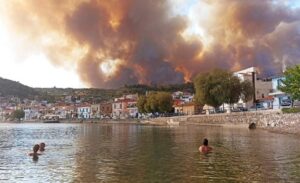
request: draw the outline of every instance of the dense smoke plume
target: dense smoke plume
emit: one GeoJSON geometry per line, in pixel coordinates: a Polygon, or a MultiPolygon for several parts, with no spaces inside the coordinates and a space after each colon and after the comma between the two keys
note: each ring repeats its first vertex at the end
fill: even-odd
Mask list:
{"type": "Polygon", "coordinates": [[[252,66],[259,67],[263,74],[268,75],[280,72],[282,68],[282,63],[289,64],[300,63],[300,10],[290,7],[280,0],[253,0],[249,1],[233,0],[201,0],[186,13],[174,13],[173,8],[175,1],[169,0],[84,0],[80,1],[66,0],[41,1],[37,0],[17,1],[6,1],[4,13],[7,17],[7,25],[17,32],[19,44],[23,46],[19,53],[34,52],[43,52],[56,65],[61,66],[67,69],[75,66],[82,81],[92,87],[104,87],[108,88],[137,83],[150,84],[156,84],[179,83],[190,80],[198,73],[217,67],[234,71],[252,66]]]}

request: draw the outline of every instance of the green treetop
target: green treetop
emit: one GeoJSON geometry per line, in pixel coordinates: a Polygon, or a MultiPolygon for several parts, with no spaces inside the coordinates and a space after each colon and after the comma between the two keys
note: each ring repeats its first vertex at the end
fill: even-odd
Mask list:
{"type": "Polygon", "coordinates": [[[146,96],[140,96],[137,103],[138,108],[139,112],[144,113],[152,113],[157,112],[162,113],[171,112],[172,110],[173,101],[172,98],[171,94],[166,92],[151,92],[146,96]]]}
{"type": "Polygon", "coordinates": [[[20,121],[21,118],[24,118],[25,114],[26,113],[22,110],[19,109],[15,110],[12,114],[12,118],[14,119],[18,119],[20,121]]]}
{"type": "Polygon", "coordinates": [[[296,65],[296,66],[289,68],[284,72],[285,79],[281,82],[283,82],[283,85],[279,87],[279,89],[286,93],[290,94],[293,99],[296,100],[300,100],[300,65],[296,65]]]}
{"type": "Polygon", "coordinates": [[[216,69],[210,72],[200,74],[195,78],[194,83],[196,92],[195,97],[195,101],[200,104],[206,104],[212,106],[216,108],[225,103],[232,104],[237,102],[241,97],[245,102],[250,101],[253,94],[253,88],[251,82],[247,81],[241,82],[239,78],[235,76],[230,72],[218,69],[216,69]]]}

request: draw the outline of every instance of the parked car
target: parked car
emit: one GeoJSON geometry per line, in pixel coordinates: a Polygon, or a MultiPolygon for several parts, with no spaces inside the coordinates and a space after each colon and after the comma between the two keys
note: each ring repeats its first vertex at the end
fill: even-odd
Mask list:
{"type": "Polygon", "coordinates": [[[233,108],[232,107],[231,112],[240,112],[242,111],[238,108],[233,108]]]}
{"type": "Polygon", "coordinates": [[[238,108],[233,108],[232,107],[231,112],[241,112],[248,111],[248,109],[243,107],[236,107],[238,108]]]}
{"type": "Polygon", "coordinates": [[[264,104],[258,103],[254,104],[256,105],[251,106],[249,110],[251,111],[260,110],[265,110],[266,108],[262,105],[264,104]]]}
{"type": "Polygon", "coordinates": [[[244,107],[239,107],[237,108],[241,111],[248,111],[248,109],[244,107]]]}
{"type": "Polygon", "coordinates": [[[289,99],[283,99],[281,102],[281,106],[291,106],[292,105],[292,101],[289,99]]]}

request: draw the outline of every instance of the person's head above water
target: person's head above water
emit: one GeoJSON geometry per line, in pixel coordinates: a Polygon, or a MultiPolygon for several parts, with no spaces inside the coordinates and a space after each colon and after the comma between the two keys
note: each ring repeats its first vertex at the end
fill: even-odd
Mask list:
{"type": "Polygon", "coordinates": [[[39,149],[40,148],[39,144],[35,144],[37,145],[34,145],[33,150],[34,154],[35,152],[36,154],[39,149]]]}
{"type": "Polygon", "coordinates": [[[43,143],[40,143],[39,147],[40,145],[39,149],[40,151],[44,151],[45,149],[45,143],[41,142],[43,143]]]}
{"type": "Polygon", "coordinates": [[[208,140],[205,138],[203,141],[203,145],[206,146],[208,146],[208,140]]]}

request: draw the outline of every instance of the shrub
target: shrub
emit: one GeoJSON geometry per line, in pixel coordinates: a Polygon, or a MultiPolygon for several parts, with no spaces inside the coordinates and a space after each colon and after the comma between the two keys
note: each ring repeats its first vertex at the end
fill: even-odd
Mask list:
{"type": "Polygon", "coordinates": [[[300,108],[283,108],[282,111],[284,113],[299,113],[300,112],[300,108]]]}

